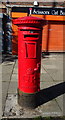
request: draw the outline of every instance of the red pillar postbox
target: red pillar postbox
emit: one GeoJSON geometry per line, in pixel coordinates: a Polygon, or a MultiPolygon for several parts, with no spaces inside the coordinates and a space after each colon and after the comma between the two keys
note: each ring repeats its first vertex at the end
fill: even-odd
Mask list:
{"type": "Polygon", "coordinates": [[[18,25],[18,30],[19,28],[18,33],[18,102],[21,106],[32,107],[32,108],[36,106],[35,93],[38,93],[36,92],[40,91],[40,73],[41,57],[41,53],[42,37],[42,29],[44,24],[45,26],[46,20],[44,19],[39,18],[35,17],[29,16],[28,17],[24,17],[13,20],[13,23],[17,25],[18,25]]]}

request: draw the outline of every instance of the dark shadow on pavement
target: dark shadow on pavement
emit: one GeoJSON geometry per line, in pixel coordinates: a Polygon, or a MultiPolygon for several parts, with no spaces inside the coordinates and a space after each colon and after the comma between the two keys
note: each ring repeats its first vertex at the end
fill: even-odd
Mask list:
{"type": "Polygon", "coordinates": [[[41,90],[39,90],[41,91],[37,93],[36,96],[36,100],[37,106],[39,106],[57,97],[65,93],[65,82],[58,84],[45,89],[41,90]]]}
{"type": "Polygon", "coordinates": [[[18,56],[16,55],[3,54],[2,57],[2,62],[8,61],[6,62],[14,62],[17,58],[18,60],[18,56]]]}

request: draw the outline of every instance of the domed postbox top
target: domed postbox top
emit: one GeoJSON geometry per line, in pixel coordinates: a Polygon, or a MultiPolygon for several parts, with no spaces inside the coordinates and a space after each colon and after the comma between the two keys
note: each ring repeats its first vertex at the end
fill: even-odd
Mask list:
{"type": "Polygon", "coordinates": [[[47,24],[47,21],[45,19],[37,17],[29,16],[25,16],[27,17],[21,17],[13,20],[13,24],[20,25],[31,25],[31,24],[35,25],[36,24],[37,25],[38,24],[42,26],[43,25],[47,24]]]}

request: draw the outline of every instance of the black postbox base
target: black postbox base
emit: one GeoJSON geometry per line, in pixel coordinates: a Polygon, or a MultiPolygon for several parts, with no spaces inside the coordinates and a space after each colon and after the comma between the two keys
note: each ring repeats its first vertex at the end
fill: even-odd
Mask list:
{"type": "Polygon", "coordinates": [[[24,93],[18,89],[18,103],[21,107],[25,108],[29,108],[33,109],[37,107],[37,97],[36,93],[32,94],[24,93]]]}

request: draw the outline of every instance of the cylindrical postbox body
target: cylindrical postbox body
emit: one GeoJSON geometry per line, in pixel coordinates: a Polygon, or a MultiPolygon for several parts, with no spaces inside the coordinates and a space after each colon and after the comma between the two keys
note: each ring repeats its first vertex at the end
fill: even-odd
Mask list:
{"type": "Polygon", "coordinates": [[[19,82],[18,86],[19,84],[18,88],[22,91],[26,93],[34,93],[40,90],[40,70],[41,54],[41,41],[42,43],[41,38],[42,34],[40,33],[42,33],[41,29],[32,27],[31,26],[29,27],[20,27],[19,30],[19,34],[18,49],[18,60],[19,76],[19,82]]]}
{"type": "MultiPolygon", "coordinates": [[[[42,38],[42,29],[43,25],[47,22],[45,20],[40,18],[29,16],[27,17],[19,18],[14,20],[14,24],[17,24],[18,26],[18,30],[19,28],[18,33],[18,84],[19,96],[20,96],[25,93],[27,93],[27,95],[30,94],[28,95],[34,94],[39,91],[40,91],[40,72],[41,58],[41,54],[42,38]]],[[[18,102],[22,104],[24,103],[18,102]]],[[[28,99],[30,99],[29,97],[28,99]]]]}

